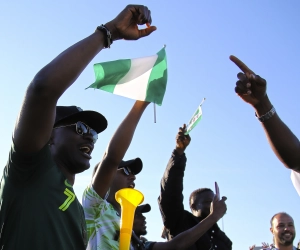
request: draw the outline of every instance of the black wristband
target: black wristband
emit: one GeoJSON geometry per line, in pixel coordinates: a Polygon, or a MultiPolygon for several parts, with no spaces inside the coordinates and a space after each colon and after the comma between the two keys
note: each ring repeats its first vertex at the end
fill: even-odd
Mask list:
{"type": "Polygon", "coordinates": [[[275,108],[272,106],[272,108],[265,114],[259,117],[258,117],[256,113],[255,114],[255,115],[258,119],[260,122],[264,122],[274,116],[276,112],[275,108]]]}
{"type": "Polygon", "coordinates": [[[102,32],[103,32],[106,37],[106,43],[104,47],[106,48],[110,48],[110,45],[113,43],[111,33],[108,28],[104,25],[102,23],[102,25],[97,27],[97,30],[101,31],[102,32]]]}

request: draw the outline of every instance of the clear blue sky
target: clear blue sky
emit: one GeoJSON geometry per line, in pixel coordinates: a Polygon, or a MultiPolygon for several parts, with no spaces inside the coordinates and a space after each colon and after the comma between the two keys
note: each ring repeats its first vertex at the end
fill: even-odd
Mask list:
{"type": "MultiPolygon", "coordinates": [[[[93,64],[97,62],[139,57],[155,54],[165,43],[168,60],[168,84],[163,105],[157,108],[157,123],[153,123],[153,105],[149,106],[142,118],[125,159],[140,157],[144,163],[144,169],[137,177],[136,186],[145,196],[145,201],[151,204],[153,210],[147,214],[148,240],[160,240],[162,223],[157,204],[161,177],[175,144],[175,137],[179,126],[188,121],[203,97],[208,98],[203,106],[203,119],[191,133],[192,141],[186,152],[188,160],[184,183],[184,205],[188,210],[188,197],[193,190],[202,187],[214,188],[214,180],[219,183],[221,194],[227,196],[228,211],[224,218],[224,230],[233,242],[233,250],[246,249],[253,244],[259,245],[262,241],[271,242],[272,236],[269,230],[269,220],[275,212],[286,211],[295,219],[296,229],[300,230],[300,200],[290,180],[290,171],[284,168],[270,149],[261,126],[255,117],[253,109],[235,95],[234,90],[238,69],[228,58],[230,54],[236,55],[258,74],[267,79],[269,96],[280,116],[298,137],[300,137],[299,86],[299,44],[300,2],[296,0],[286,1],[257,0],[237,1],[135,1],[147,5],[152,12],[153,24],[159,29],[150,36],[136,42],[118,41],[113,44],[111,49],[103,51],[95,58],[78,79],[65,93],[59,101],[59,105],[77,105],[84,109],[92,109],[100,112],[108,118],[108,130],[101,134],[94,150],[91,166],[95,165],[101,158],[112,134],[135,101],[97,90],[83,90],[94,81],[93,64]]],[[[114,18],[129,2],[122,1],[0,1],[0,61],[1,83],[0,101],[1,107],[1,130],[0,161],[2,168],[6,163],[11,143],[11,136],[26,88],[38,70],[69,46],[92,33],[97,26],[114,18]]],[[[91,177],[91,169],[77,176],[75,188],[79,200],[91,177]]]]}

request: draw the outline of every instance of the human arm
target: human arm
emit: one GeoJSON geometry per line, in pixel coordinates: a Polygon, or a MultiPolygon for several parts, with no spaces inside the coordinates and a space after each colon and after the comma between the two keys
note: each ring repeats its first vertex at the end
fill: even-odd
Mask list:
{"type": "MultiPolygon", "coordinates": [[[[25,153],[30,153],[38,151],[49,141],[55,117],[55,109],[57,101],[67,88],[72,85],[84,69],[94,57],[98,53],[102,50],[108,40],[102,31],[96,30],[94,33],[68,48],[38,72],[28,87],[25,96],[20,113],[18,117],[13,135],[14,142],[19,149],[25,153]]],[[[113,40],[123,39],[132,40],[136,40],[153,32],[157,28],[149,25],[152,21],[150,12],[147,7],[139,5],[128,5],[116,18],[106,24],[107,28],[111,31],[113,40]],[[139,24],[149,24],[147,28],[141,30],[137,29],[139,24]]]]}
{"type": "MultiPolygon", "coordinates": [[[[261,123],[263,127],[271,148],[282,163],[287,167],[300,173],[300,141],[280,118],[276,112],[272,117],[261,123]]],[[[268,97],[266,90],[267,85],[266,80],[257,75],[244,64],[244,63],[234,56],[230,56],[230,58],[244,73],[238,73],[238,80],[236,84],[235,91],[245,102],[250,104],[254,109],[259,118],[271,110],[272,104],[268,97]]]]}
{"type": "Polygon", "coordinates": [[[132,108],[128,114],[119,126],[110,141],[106,151],[103,158],[98,167],[92,180],[92,184],[94,189],[100,197],[104,198],[104,197],[107,192],[116,173],[117,168],[124,156],[130,144],[134,134],[137,125],[141,117],[149,102],[136,101],[132,108]]]}
{"type": "Polygon", "coordinates": [[[171,241],[165,242],[159,242],[154,245],[152,249],[155,250],[165,250],[170,249],[179,250],[186,249],[192,245],[204,234],[221,218],[223,217],[226,212],[227,208],[225,202],[227,198],[225,196],[220,199],[219,192],[219,188],[216,182],[216,194],[212,203],[211,204],[211,210],[209,215],[195,226],[181,233],[174,237],[171,241]]]}
{"type": "Polygon", "coordinates": [[[176,226],[183,218],[182,217],[184,211],[183,200],[183,180],[186,162],[186,157],[184,153],[185,149],[189,144],[191,139],[189,135],[183,135],[186,128],[186,124],[182,126],[184,127],[180,127],[178,132],[176,136],[176,146],[169,161],[161,181],[161,191],[158,200],[159,205],[162,217],[165,227],[172,231],[176,226]]]}

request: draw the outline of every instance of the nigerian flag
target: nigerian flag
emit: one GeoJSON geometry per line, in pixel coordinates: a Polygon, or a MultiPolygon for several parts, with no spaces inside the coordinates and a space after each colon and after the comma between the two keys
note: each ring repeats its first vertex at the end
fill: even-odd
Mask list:
{"type": "Polygon", "coordinates": [[[205,100],[205,98],[204,98],[199,106],[193,115],[188,124],[186,130],[185,135],[189,134],[192,129],[198,124],[202,117],[202,105],[205,100]]]}
{"type": "Polygon", "coordinates": [[[141,58],[131,59],[125,59],[94,64],[95,75],[96,79],[94,83],[87,88],[92,88],[99,89],[119,95],[137,100],[152,102],[161,105],[163,100],[167,82],[167,62],[165,48],[163,48],[155,55],[141,58]]]}

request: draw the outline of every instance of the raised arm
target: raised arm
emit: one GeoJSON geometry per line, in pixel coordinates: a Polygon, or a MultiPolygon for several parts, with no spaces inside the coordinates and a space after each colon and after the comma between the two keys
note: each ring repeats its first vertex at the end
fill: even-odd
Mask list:
{"type": "Polygon", "coordinates": [[[128,114],[118,128],[111,139],[102,161],[101,161],[93,178],[92,183],[93,187],[100,197],[104,198],[104,197],[110,186],[116,172],[117,168],[124,156],[130,144],[134,134],[137,125],[144,111],[149,103],[141,101],[136,101],[130,112],[128,114]]]}
{"type": "Polygon", "coordinates": [[[161,191],[158,200],[159,205],[163,221],[165,226],[170,230],[176,228],[176,224],[184,218],[182,218],[184,210],[183,201],[183,180],[186,162],[186,157],[184,152],[186,148],[189,144],[191,140],[190,135],[184,135],[186,128],[185,123],[182,128],[181,126],[178,133],[176,137],[176,147],[172,154],[165,171],[163,176],[161,180],[161,191]]]}
{"type": "Polygon", "coordinates": [[[203,220],[193,227],[181,233],[174,237],[171,241],[165,242],[158,242],[153,246],[153,250],[166,250],[170,249],[179,250],[186,249],[191,246],[205,233],[221,218],[223,217],[226,212],[227,208],[225,202],[227,198],[225,196],[220,199],[219,192],[219,188],[216,182],[216,194],[212,203],[211,204],[211,210],[209,215],[203,220]]]}
{"type": "Polygon", "coordinates": [[[235,91],[245,102],[250,104],[255,110],[257,117],[261,118],[262,122],[261,122],[270,145],[272,149],[281,162],[287,167],[300,173],[300,141],[279,117],[276,111],[272,110],[273,106],[270,101],[266,92],[266,80],[257,75],[244,64],[244,63],[234,56],[230,56],[230,58],[243,72],[238,73],[237,77],[239,79],[236,84],[235,91]]]}
{"type": "MultiPolygon", "coordinates": [[[[107,45],[107,37],[105,32],[97,30],[94,33],[65,50],[52,61],[38,72],[27,89],[20,113],[18,117],[13,135],[14,142],[19,149],[26,153],[36,152],[44,146],[49,141],[55,117],[55,107],[58,100],[64,92],[77,78],[88,64],[94,57],[98,53],[107,45]]],[[[128,5],[116,18],[106,24],[107,29],[111,32],[113,41],[121,39],[135,40],[148,35],[156,29],[154,26],[150,26],[151,20],[150,12],[147,7],[139,5],[128,5]],[[140,30],[137,27],[142,24],[147,24],[147,28],[140,30]]]]}

